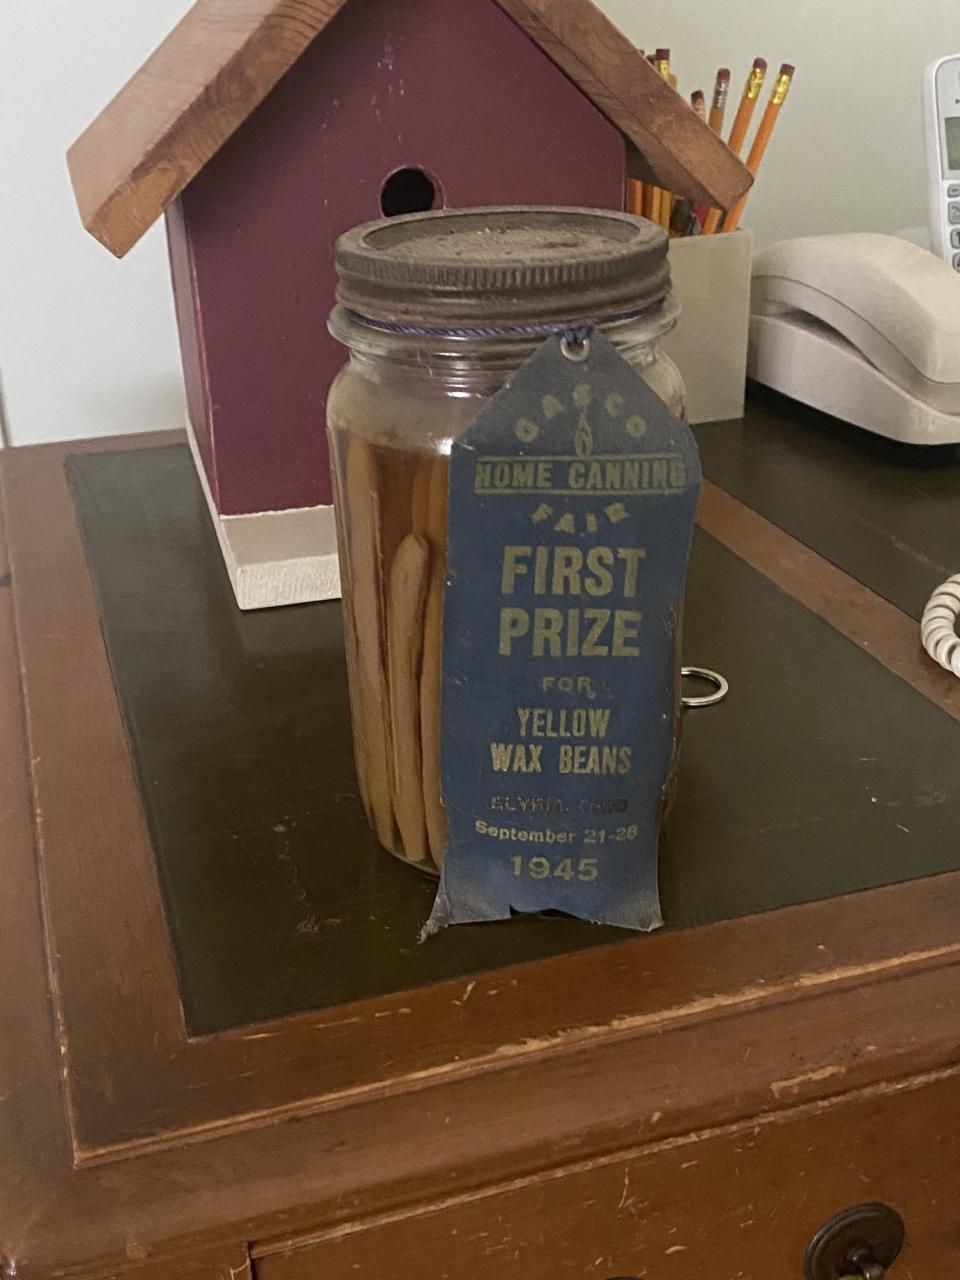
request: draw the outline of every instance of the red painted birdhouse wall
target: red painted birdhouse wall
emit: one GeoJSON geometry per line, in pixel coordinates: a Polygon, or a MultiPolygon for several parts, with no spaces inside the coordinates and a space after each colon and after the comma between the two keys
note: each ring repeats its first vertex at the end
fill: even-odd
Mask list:
{"type": "Polygon", "coordinates": [[[331,502],[325,430],[325,392],[347,355],[325,330],[335,291],[333,242],[348,227],[380,216],[384,183],[399,169],[414,169],[425,175],[387,191],[398,213],[432,206],[529,203],[622,207],[625,178],[625,139],[494,0],[366,0],[345,5],[263,102],[193,180],[167,215],[170,249],[191,420],[215,503],[221,515],[314,506],[331,502]]]}

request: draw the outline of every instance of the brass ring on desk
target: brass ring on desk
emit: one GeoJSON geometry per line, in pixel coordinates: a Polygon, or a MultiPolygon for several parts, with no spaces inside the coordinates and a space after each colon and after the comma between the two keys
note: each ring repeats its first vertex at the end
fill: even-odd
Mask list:
{"type": "Polygon", "coordinates": [[[713,693],[697,696],[683,696],[681,700],[684,707],[691,708],[710,706],[718,703],[724,699],[729,691],[729,683],[722,675],[706,668],[691,666],[685,666],[680,669],[682,677],[693,677],[702,679],[715,686],[713,693]]]}

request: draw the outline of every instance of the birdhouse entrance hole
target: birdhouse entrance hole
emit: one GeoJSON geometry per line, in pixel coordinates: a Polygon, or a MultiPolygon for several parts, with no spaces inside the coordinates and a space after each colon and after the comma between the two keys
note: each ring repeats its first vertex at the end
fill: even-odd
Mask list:
{"type": "Polygon", "coordinates": [[[381,189],[380,206],[382,213],[385,217],[428,211],[436,206],[438,191],[438,182],[422,169],[414,167],[404,167],[393,172],[386,179],[381,189]]]}

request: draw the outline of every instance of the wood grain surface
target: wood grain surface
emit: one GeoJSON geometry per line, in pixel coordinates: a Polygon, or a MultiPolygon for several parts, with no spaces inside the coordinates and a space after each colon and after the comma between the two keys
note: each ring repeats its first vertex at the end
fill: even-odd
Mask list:
{"type": "Polygon", "coordinates": [[[743,420],[700,425],[696,430],[704,472],[720,488],[918,622],[933,590],[958,568],[957,511],[960,498],[960,445],[912,445],[890,440],[821,413],[757,384],[750,387],[748,408],[743,420]]]}
{"type": "Polygon", "coordinates": [[[960,720],[960,681],[939,666],[923,651],[917,621],[753,510],[712,483],[705,482],[698,512],[698,524],[722,543],[935,704],[953,718],[960,720]]]}
{"type": "Polygon", "coordinates": [[[674,89],[662,77],[609,18],[589,0],[497,0],[519,25],[537,42],[621,131],[639,154],[630,162],[631,175],[655,183],[673,193],[725,209],[752,184],[753,177],[674,89]]]}
{"type": "MultiPolygon", "coordinates": [[[[80,213],[86,228],[117,256],[123,256],[219,150],[342,7],[346,0],[200,0],[69,150],[68,162],[80,213]]],[[[642,153],[650,177],[679,192],[724,208],[731,204],[750,183],[749,173],[590,0],[497,0],[520,25],[642,153]]]]}
{"type": "MultiPolygon", "coordinates": [[[[580,922],[536,917],[444,932],[424,947],[414,944],[437,887],[383,854],[358,802],[340,604],[240,614],[232,598],[188,449],[173,447],[71,456],[66,471],[163,896],[189,1034],[195,1037],[413,989],[613,942],[630,935],[580,922]]],[[[688,572],[683,647],[691,662],[705,662],[728,676],[734,692],[719,708],[685,716],[676,795],[660,847],[659,885],[667,927],[675,931],[960,868],[960,849],[941,839],[943,828],[960,825],[960,786],[949,762],[956,749],[958,724],[701,529],[696,530],[688,572]]],[[[412,495],[384,475],[385,543],[393,547],[406,530],[412,495]]],[[[369,731],[369,704],[358,720],[369,731]]]]}
{"type": "Polygon", "coordinates": [[[340,9],[346,0],[202,0],[191,8],[154,53],[69,149],[68,163],[81,216],[87,229],[117,256],[123,256],[272,89],[316,35],[340,9]]]}
{"type": "Polygon", "coordinates": [[[18,642],[10,631],[9,591],[0,586],[0,915],[6,976],[0,987],[0,1129],[7,1158],[0,1162],[0,1254],[17,1278],[139,1275],[143,1280],[244,1275],[247,1244],[262,1258],[314,1243],[324,1250],[313,1274],[346,1275],[389,1266],[397,1274],[466,1274],[495,1277],[572,1274],[669,1276],[683,1258],[708,1280],[762,1280],[799,1273],[798,1249],[828,1213],[876,1194],[909,1215],[905,1278],[936,1280],[956,1269],[956,1227],[948,1200],[960,1170],[947,1119],[957,1109],[960,1054],[960,875],[954,874],[587,952],[199,1039],[186,1037],[153,869],[62,467],[76,448],[143,447],[144,439],[10,451],[0,461],[10,530],[18,642]],[[21,741],[17,665],[22,671],[30,744],[21,741]],[[31,784],[39,860],[30,830],[31,784]]]}
{"type": "MultiPolygon", "coordinates": [[[[97,957],[96,965],[61,963],[56,991],[69,1039],[71,1116],[77,1160],[97,1159],[112,1147],[161,1143],[190,1131],[230,1122],[238,1112],[256,1117],[342,1105],[379,1091],[417,1088],[436,1071],[468,1074],[541,1053],[548,1046],[579,1046],[607,1033],[610,1020],[657,1017],[657,1012],[698,1003],[705,993],[733,1006],[756,1000],[757,939],[779,937],[782,927],[773,917],[729,922],[730,937],[749,936],[753,944],[741,954],[731,945],[728,971],[716,960],[707,930],[628,942],[590,958],[572,955],[510,971],[518,986],[494,980],[500,998],[463,1024],[458,1003],[464,984],[458,980],[424,989],[412,1007],[405,993],[272,1024],[273,1032],[188,1038],[148,840],[62,461],[76,445],[12,451],[6,465],[6,496],[14,540],[15,586],[28,720],[50,932],[56,955],[97,957]],[[570,985],[563,1002],[542,1003],[536,971],[570,985]],[[125,1030],[122,1056],[101,1025],[104,1007],[112,1009],[125,1030]],[[636,982],[635,964],[642,973],[652,964],[667,976],[653,985],[636,982]],[[443,1027],[451,1018],[450,1038],[458,1044],[458,1063],[450,1067],[443,1027]],[[676,951],[700,957],[692,971],[669,959],[676,951]],[[402,1020],[407,1051],[397,1062],[396,1024],[402,1020]],[[613,954],[623,982],[609,976],[613,954]],[[159,1073],[152,1065],[159,1053],[165,1064],[159,1073]]],[[[776,942],[761,999],[783,999],[794,987],[791,954],[776,942]]],[[[831,965],[806,940],[804,971],[830,973],[831,965]]],[[[889,954],[885,937],[864,939],[863,959],[889,954]]],[[[954,938],[952,925],[936,946],[954,938]]]]}
{"type": "Polygon", "coordinates": [[[0,635],[0,938],[3,950],[3,973],[0,979],[0,1149],[8,1154],[0,1164],[0,1262],[16,1256],[44,1202],[55,1166],[63,1166],[71,1159],[69,1136],[62,1124],[61,1101],[55,1070],[37,1071],[37,1059],[52,1066],[56,1037],[48,991],[42,924],[35,876],[33,818],[28,769],[24,751],[24,730],[4,506],[0,498],[0,583],[0,635]]]}
{"type": "Polygon", "coordinates": [[[441,1276],[446,1280],[555,1280],[558,1275],[635,1278],[639,1280],[800,1280],[806,1247],[818,1229],[843,1208],[874,1200],[895,1207],[907,1224],[906,1244],[889,1280],[942,1280],[960,1269],[960,1231],[956,1215],[942,1197],[960,1166],[960,1133],[944,1121],[960,1103],[960,1081],[955,1070],[850,1094],[843,1101],[788,1109],[754,1124],[714,1127],[640,1149],[540,1171],[533,1176],[438,1200],[409,1214],[387,1214],[331,1230],[298,1247],[262,1242],[257,1247],[257,1280],[346,1280],[380,1273],[387,1259],[394,1280],[441,1276]]]}

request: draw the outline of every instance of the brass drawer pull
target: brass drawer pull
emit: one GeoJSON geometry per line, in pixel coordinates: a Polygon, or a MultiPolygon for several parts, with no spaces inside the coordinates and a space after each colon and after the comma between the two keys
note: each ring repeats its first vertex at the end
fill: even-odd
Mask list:
{"type": "Polygon", "coordinates": [[[904,1242],[905,1228],[901,1217],[890,1207],[876,1202],[851,1207],[836,1215],[817,1232],[806,1251],[805,1264],[805,1280],[883,1280],[900,1253],[904,1242]]]}

